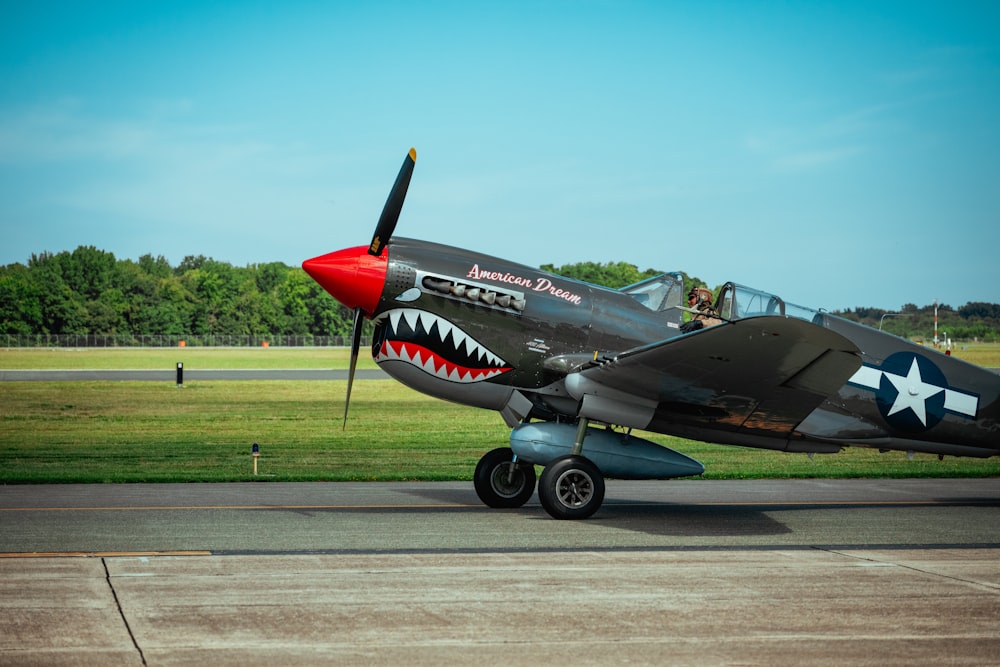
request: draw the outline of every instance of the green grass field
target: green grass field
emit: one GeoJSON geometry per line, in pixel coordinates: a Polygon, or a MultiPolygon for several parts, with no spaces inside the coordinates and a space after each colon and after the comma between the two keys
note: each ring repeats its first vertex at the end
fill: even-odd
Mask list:
{"type": "MultiPolygon", "coordinates": [[[[5,382],[0,385],[0,483],[53,482],[235,481],[246,480],[431,480],[470,479],[479,456],[492,448],[506,445],[509,431],[496,413],[464,407],[427,397],[392,381],[356,381],[347,429],[341,428],[346,382],[227,381],[190,383],[179,389],[171,382],[5,382]],[[260,443],[257,477],[252,474],[251,444],[260,443]]],[[[706,465],[705,478],[1000,476],[1000,459],[945,459],[919,454],[911,461],[901,452],[880,453],[855,447],[835,455],[808,456],[700,443],[658,435],[640,434],[698,459],[706,465]]],[[[348,354],[344,349],[188,349],[40,350],[0,350],[0,368],[172,368],[178,360],[188,368],[345,368],[348,354]]],[[[1000,348],[993,350],[955,350],[984,365],[1000,367],[1000,348]]],[[[375,365],[365,353],[361,362],[366,368],[375,365]]]]}
{"type": "MultiPolygon", "coordinates": [[[[186,368],[234,369],[247,368],[326,368],[347,369],[349,355],[347,348],[291,348],[287,347],[251,348],[190,347],[186,348],[143,348],[122,347],[114,348],[0,348],[0,369],[174,369],[177,362],[184,362],[186,368]]],[[[983,367],[1000,368],[1000,343],[958,344],[952,352],[955,357],[983,367]]],[[[366,350],[362,350],[359,359],[359,368],[376,368],[375,364],[366,350]]]]}
{"type": "MultiPolygon", "coordinates": [[[[346,348],[219,348],[215,347],[185,348],[16,348],[0,349],[0,369],[79,369],[86,370],[107,369],[172,370],[178,362],[183,362],[186,368],[219,369],[306,369],[324,368],[343,369],[348,368],[349,352],[346,348]]],[[[377,368],[367,350],[361,350],[358,368],[377,368]]]]}

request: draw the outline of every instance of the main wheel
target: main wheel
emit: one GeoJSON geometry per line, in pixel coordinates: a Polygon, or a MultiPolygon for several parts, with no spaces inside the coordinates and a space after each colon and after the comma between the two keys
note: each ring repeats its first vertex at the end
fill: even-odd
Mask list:
{"type": "Polygon", "coordinates": [[[513,462],[513,451],[508,448],[499,448],[489,452],[480,459],[474,474],[474,485],[478,496],[487,506],[495,508],[515,508],[523,506],[531,497],[535,489],[536,475],[533,465],[513,462]]]}
{"type": "Polygon", "coordinates": [[[546,466],[540,478],[538,488],[539,498],[543,507],[554,519],[584,519],[594,514],[601,506],[605,492],[605,485],[603,477],[598,468],[583,456],[565,456],[554,460],[546,466]]]}

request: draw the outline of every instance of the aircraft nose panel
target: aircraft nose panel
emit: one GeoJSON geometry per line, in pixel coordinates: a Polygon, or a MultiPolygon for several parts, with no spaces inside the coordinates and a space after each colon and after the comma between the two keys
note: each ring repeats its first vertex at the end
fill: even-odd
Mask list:
{"type": "Polygon", "coordinates": [[[306,260],[301,267],[329,293],[341,303],[351,309],[360,308],[370,317],[377,307],[385,283],[387,270],[387,257],[384,253],[377,257],[369,254],[366,245],[341,250],[306,260]]]}

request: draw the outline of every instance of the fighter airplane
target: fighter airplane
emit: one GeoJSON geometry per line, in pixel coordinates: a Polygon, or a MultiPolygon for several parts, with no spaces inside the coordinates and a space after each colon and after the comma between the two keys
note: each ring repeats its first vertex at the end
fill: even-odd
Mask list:
{"type": "Polygon", "coordinates": [[[415,164],[416,152],[409,150],[368,245],[348,248],[306,260],[302,266],[330,295],[355,312],[345,416],[346,421],[364,317],[374,320],[373,358],[388,374],[418,391],[461,404],[498,411],[511,430],[509,446],[485,453],[475,469],[474,485],[480,499],[490,507],[520,507],[530,498],[536,486],[535,464],[544,468],[537,480],[540,503],[553,518],[589,518],[603,502],[606,478],[661,479],[702,474],[704,467],[694,459],[632,434],[632,428],[709,442],[803,453],[835,453],[848,446],[978,457],[1000,455],[1000,375],[825,312],[789,304],[776,295],[731,282],[724,284],[714,304],[722,323],[694,331],[682,332],[684,287],[681,273],[667,273],[618,290],[572,280],[471,250],[393,236],[415,164]]]}

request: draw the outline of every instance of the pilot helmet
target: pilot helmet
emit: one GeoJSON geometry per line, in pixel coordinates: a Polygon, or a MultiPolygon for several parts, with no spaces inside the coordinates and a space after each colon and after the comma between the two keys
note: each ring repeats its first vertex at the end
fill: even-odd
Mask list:
{"type": "Polygon", "coordinates": [[[713,300],[713,294],[707,287],[696,287],[691,289],[688,295],[689,300],[692,296],[697,299],[698,303],[706,303],[711,304],[713,300]]]}

